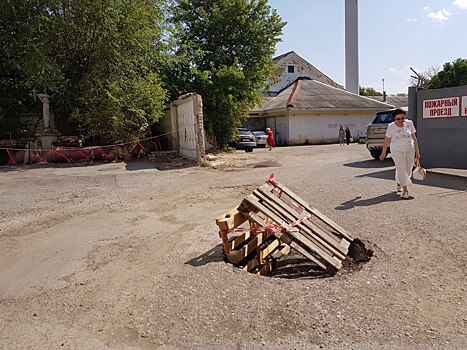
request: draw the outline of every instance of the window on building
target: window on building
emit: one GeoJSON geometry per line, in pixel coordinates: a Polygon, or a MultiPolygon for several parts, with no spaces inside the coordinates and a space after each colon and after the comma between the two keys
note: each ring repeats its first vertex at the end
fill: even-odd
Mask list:
{"type": "Polygon", "coordinates": [[[289,65],[288,68],[288,73],[294,73],[295,71],[295,66],[293,66],[289,65]]]}

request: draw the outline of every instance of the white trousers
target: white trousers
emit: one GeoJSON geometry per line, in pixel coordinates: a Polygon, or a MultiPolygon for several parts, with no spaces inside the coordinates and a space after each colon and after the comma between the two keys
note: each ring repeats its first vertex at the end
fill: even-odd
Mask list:
{"type": "Polygon", "coordinates": [[[415,150],[411,149],[410,151],[405,151],[391,150],[391,155],[396,167],[395,178],[396,182],[402,186],[407,186],[412,184],[411,178],[413,166],[414,164],[415,150]]]}

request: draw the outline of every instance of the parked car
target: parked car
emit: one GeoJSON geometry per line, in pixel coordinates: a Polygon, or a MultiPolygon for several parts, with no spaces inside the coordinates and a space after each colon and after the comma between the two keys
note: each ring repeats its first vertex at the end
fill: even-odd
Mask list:
{"type": "MultiPolygon", "coordinates": [[[[387,126],[394,121],[394,117],[392,116],[392,112],[396,109],[392,109],[376,113],[374,120],[367,126],[366,145],[367,148],[374,159],[378,159],[381,155],[384,142],[385,135],[387,130],[387,126]]],[[[390,147],[388,147],[388,153],[390,153],[390,147]]],[[[406,108],[401,108],[406,110],[406,108]]]]}
{"type": "Polygon", "coordinates": [[[245,152],[252,152],[255,147],[257,146],[256,142],[256,138],[255,136],[249,129],[245,128],[238,128],[238,132],[237,139],[235,143],[234,147],[239,150],[245,150],[245,152]]]}
{"type": "Polygon", "coordinates": [[[263,131],[253,131],[254,136],[255,134],[257,147],[266,147],[267,143],[267,134],[263,131]]]}

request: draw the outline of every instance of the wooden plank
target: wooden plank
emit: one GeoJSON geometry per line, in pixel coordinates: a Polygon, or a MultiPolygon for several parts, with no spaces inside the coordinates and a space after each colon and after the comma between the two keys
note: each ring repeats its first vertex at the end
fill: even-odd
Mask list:
{"type": "Polygon", "coordinates": [[[251,193],[259,199],[259,202],[276,215],[280,220],[285,222],[290,221],[287,216],[284,212],[281,207],[268,200],[268,199],[263,196],[256,190],[251,193]]]}
{"type": "Polygon", "coordinates": [[[266,248],[262,249],[259,250],[260,260],[264,262],[264,258],[275,251],[280,245],[280,241],[277,238],[268,244],[266,248]]]}
{"type": "Polygon", "coordinates": [[[226,254],[230,252],[231,251],[229,247],[230,247],[230,243],[228,238],[228,234],[224,232],[219,232],[219,234],[222,240],[224,248],[224,253],[226,254]]]}
{"type": "Polygon", "coordinates": [[[264,265],[260,266],[257,272],[255,273],[258,275],[266,276],[267,275],[271,272],[273,268],[273,263],[275,263],[271,260],[267,260],[264,265]]]}
{"type": "Polygon", "coordinates": [[[245,231],[243,234],[237,237],[233,240],[228,243],[229,252],[233,251],[240,245],[251,237],[252,237],[252,233],[249,231],[245,231]]]}
{"type": "Polygon", "coordinates": [[[236,228],[243,224],[247,219],[247,217],[241,213],[238,209],[239,208],[235,208],[217,218],[216,219],[216,223],[221,231],[226,230],[230,230],[234,228],[236,228]]]}
{"type": "MultiPolygon", "coordinates": [[[[276,225],[280,226],[284,220],[283,220],[278,216],[259,202],[258,198],[252,194],[251,194],[244,198],[245,202],[246,201],[250,204],[270,218],[276,225]]],[[[291,226],[287,224],[284,224],[286,229],[286,230],[290,230],[291,226]]]]}
{"type": "Polygon", "coordinates": [[[251,253],[255,252],[258,247],[272,234],[267,232],[259,234],[244,246],[238,250],[235,250],[228,254],[226,254],[227,259],[230,263],[237,264],[251,253]]]}
{"type": "Polygon", "coordinates": [[[325,271],[329,268],[328,267],[302,247],[285,234],[283,236],[284,243],[285,242],[290,245],[291,248],[295,250],[299,253],[313,262],[319,267],[323,270],[325,271]]]}
{"type": "MultiPolygon", "coordinates": [[[[294,246],[299,245],[305,245],[307,249],[311,250],[319,255],[330,265],[332,265],[331,269],[325,265],[312,255],[304,250],[305,248],[300,249],[300,252],[300,253],[314,262],[323,269],[331,273],[335,273],[340,267],[340,264],[329,254],[328,254],[318,247],[312,242],[305,238],[303,235],[299,234],[293,235],[288,233],[286,234],[282,234],[281,238],[285,236],[292,237],[287,243],[293,248],[299,249],[294,246]],[[297,240],[299,243],[293,246],[291,245],[292,240],[297,240]],[[302,252],[305,251],[306,255],[302,252]]],[[[252,195],[252,194],[245,198],[248,202],[255,206],[261,211],[272,218],[276,223],[280,218],[269,216],[271,215],[275,216],[271,211],[264,207],[264,205],[260,203],[256,196],[252,195]]],[[[291,227],[286,224],[289,231],[291,227]]],[[[257,220],[253,215],[252,220],[257,220]]]]}
{"type": "Polygon", "coordinates": [[[270,185],[278,188],[303,207],[309,212],[317,217],[328,225],[335,230],[350,242],[354,241],[349,233],[344,229],[336,223],[330,219],[314,208],[310,207],[309,204],[300,197],[286,187],[278,183],[274,183],[276,184],[270,185]]]}
{"type": "Polygon", "coordinates": [[[336,267],[336,269],[340,269],[341,265],[340,260],[334,257],[323,250],[303,235],[299,233],[287,233],[289,232],[283,234],[290,237],[301,246],[306,249],[318,255],[329,264],[330,264],[336,267]]]}
{"type": "Polygon", "coordinates": [[[246,264],[242,269],[245,271],[249,272],[253,269],[257,267],[259,265],[261,265],[261,262],[258,256],[257,256],[246,264]]]}
{"type": "MultiPolygon", "coordinates": [[[[337,241],[307,219],[304,222],[296,226],[310,235],[309,238],[326,251],[337,256],[343,261],[348,251],[349,250],[339,244],[339,241],[337,241]]],[[[302,216],[286,203],[277,197],[268,190],[269,185],[265,184],[256,190],[268,199],[271,200],[283,209],[288,217],[288,221],[294,221],[300,219],[302,216]]]]}
{"type": "MultiPolygon", "coordinates": [[[[314,251],[319,255],[320,255],[327,261],[332,264],[334,264],[333,256],[335,256],[340,260],[345,260],[345,254],[343,254],[336,248],[328,244],[319,237],[316,236],[306,228],[303,224],[300,224],[295,227],[301,229],[298,237],[302,236],[304,237],[302,240],[309,248],[314,251]]],[[[300,217],[295,218],[289,215],[285,217],[288,222],[294,221],[300,217]]],[[[263,201],[263,205],[267,206],[266,201],[263,201]]],[[[335,242],[337,246],[339,242],[335,242]]],[[[255,195],[259,195],[256,192],[255,195]]],[[[260,198],[265,199],[261,196],[260,198]]]]}
{"type": "MultiPolygon", "coordinates": [[[[303,206],[302,203],[296,203],[299,204],[304,208],[304,212],[309,213],[312,217],[304,222],[305,225],[314,231],[317,231],[317,234],[322,233],[320,236],[326,241],[341,252],[342,254],[346,255],[348,251],[347,239],[341,234],[318,217],[314,213],[308,212],[311,210],[318,211],[314,208],[312,208],[304,201],[303,206]]],[[[290,197],[286,191],[282,193],[286,195],[281,196],[280,201],[291,208],[295,213],[298,211],[291,207],[295,203],[294,198],[290,197]]],[[[279,189],[267,183],[257,189],[268,193],[272,196],[274,192],[279,189]]],[[[293,194],[290,190],[283,186],[281,187],[289,191],[293,194]]],[[[322,217],[326,217],[324,215],[318,212],[322,217]]],[[[304,200],[297,196],[299,198],[303,201],[304,200]]],[[[280,198],[275,196],[273,197],[280,198]]]]}
{"type": "MultiPolygon", "coordinates": [[[[279,244],[279,246],[274,250],[270,251],[267,255],[272,254],[276,254],[278,251],[280,256],[282,256],[287,255],[290,251],[290,247],[289,245],[284,243],[281,239],[276,239],[279,244]]],[[[267,224],[257,213],[251,212],[249,214],[249,220],[255,221],[254,222],[259,225],[263,227],[267,225],[267,224]]]]}

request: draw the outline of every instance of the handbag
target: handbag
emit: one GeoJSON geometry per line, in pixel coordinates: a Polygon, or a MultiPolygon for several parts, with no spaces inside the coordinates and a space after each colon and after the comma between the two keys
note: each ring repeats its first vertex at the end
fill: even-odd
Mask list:
{"type": "Polygon", "coordinates": [[[412,177],[416,180],[424,180],[426,177],[426,171],[425,169],[421,167],[419,160],[417,159],[415,162],[416,167],[413,171],[412,173],[412,177]]]}

